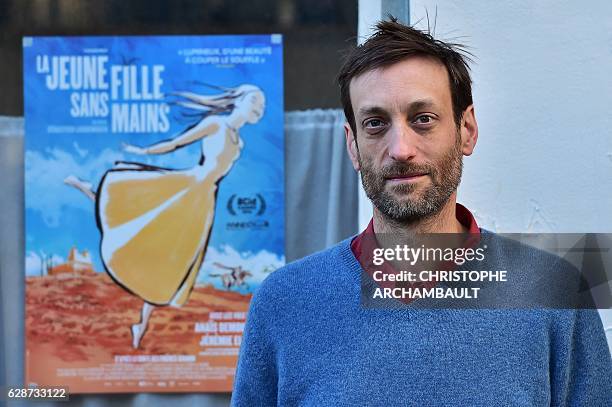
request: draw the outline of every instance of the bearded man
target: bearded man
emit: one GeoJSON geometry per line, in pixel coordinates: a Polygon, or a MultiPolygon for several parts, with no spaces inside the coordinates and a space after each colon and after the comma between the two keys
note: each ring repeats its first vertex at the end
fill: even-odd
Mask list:
{"type": "Polygon", "coordinates": [[[419,309],[413,308],[369,309],[360,302],[365,265],[360,260],[367,234],[437,233],[462,233],[485,238],[492,243],[489,253],[519,266],[547,269],[557,264],[554,256],[518,247],[479,227],[469,210],[455,201],[462,171],[462,157],[472,155],[479,135],[473,104],[467,54],[461,46],[436,40],[430,34],[392,21],[379,22],[375,34],[349,54],[339,74],[340,93],[347,121],[345,128],[347,150],[355,169],[361,173],[363,187],[374,208],[371,222],[363,233],[273,272],[264,282],[251,302],[236,372],[232,406],[477,405],[612,405],[612,365],[600,318],[594,309],[419,309]]]}

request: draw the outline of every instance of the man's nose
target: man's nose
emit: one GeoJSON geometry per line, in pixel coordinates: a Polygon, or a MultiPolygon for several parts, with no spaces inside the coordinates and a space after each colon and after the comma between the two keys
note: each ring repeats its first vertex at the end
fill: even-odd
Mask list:
{"type": "Polygon", "coordinates": [[[388,156],[397,161],[407,161],[412,159],[416,156],[417,150],[418,134],[410,127],[408,123],[401,123],[397,124],[393,124],[390,132],[388,133],[390,137],[388,148],[388,156]]]}

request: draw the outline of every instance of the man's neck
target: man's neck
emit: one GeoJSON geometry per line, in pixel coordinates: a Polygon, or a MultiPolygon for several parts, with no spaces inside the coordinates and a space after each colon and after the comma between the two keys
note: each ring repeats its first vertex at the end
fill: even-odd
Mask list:
{"type": "Polygon", "coordinates": [[[416,233],[464,233],[468,232],[467,227],[461,224],[456,217],[456,193],[453,193],[441,210],[425,218],[421,218],[408,223],[400,223],[387,218],[379,211],[375,207],[373,212],[374,230],[375,233],[393,233],[397,234],[416,233]]]}

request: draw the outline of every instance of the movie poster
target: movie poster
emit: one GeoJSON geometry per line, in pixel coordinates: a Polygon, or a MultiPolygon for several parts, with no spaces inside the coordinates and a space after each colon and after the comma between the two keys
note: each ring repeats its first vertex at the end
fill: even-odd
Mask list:
{"type": "Polygon", "coordinates": [[[268,274],[284,264],[284,165],[282,36],[276,34],[235,36],[82,37],[24,37],[25,161],[26,386],[67,386],[70,393],[133,392],[230,392],[246,314],[251,296],[268,274]]]}

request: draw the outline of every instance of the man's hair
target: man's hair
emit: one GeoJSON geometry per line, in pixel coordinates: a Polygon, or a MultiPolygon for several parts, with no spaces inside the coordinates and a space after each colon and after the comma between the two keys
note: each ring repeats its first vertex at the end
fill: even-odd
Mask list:
{"type": "Polygon", "coordinates": [[[390,21],[381,21],[376,25],[377,31],[364,43],[351,49],[347,55],[338,75],[338,81],[340,88],[341,100],[346,118],[356,138],[356,126],[354,113],[352,107],[349,88],[352,79],[368,71],[389,66],[412,56],[427,56],[435,58],[445,66],[449,77],[453,111],[456,127],[460,125],[463,112],[472,102],[471,79],[469,71],[470,54],[462,44],[444,42],[436,39],[428,32],[398,23],[395,18],[390,17],[390,21]]]}

